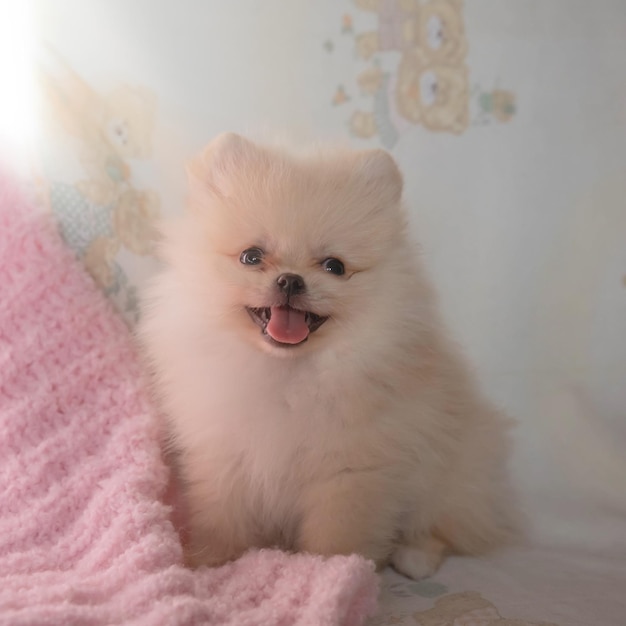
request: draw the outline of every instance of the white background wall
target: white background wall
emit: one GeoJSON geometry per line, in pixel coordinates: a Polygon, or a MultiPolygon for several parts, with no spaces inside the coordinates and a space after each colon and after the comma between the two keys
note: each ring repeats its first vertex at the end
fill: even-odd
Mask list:
{"type": "MultiPolygon", "coordinates": [[[[472,124],[460,135],[412,126],[404,131],[392,151],[403,169],[414,232],[441,293],[443,309],[455,333],[472,358],[491,395],[517,419],[515,470],[539,541],[573,541],[626,550],[626,61],[626,4],[620,0],[530,0],[514,2],[467,0],[463,9],[471,84],[488,88],[499,82],[515,93],[517,112],[508,123],[472,124]]],[[[134,183],[158,191],[163,213],[181,210],[185,159],[223,129],[255,133],[259,128],[285,130],[297,137],[347,137],[351,111],[372,104],[359,92],[355,78],[368,64],[355,53],[355,34],[376,28],[376,15],[361,11],[345,0],[127,1],[56,0],[34,2],[38,39],[49,43],[96,93],[104,94],[121,83],[146,87],[158,102],[150,158],[129,161],[134,183]],[[352,97],[337,107],[330,103],[339,83],[352,97]],[[340,33],[341,15],[352,16],[354,33],[340,33]],[[333,43],[332,53],[323,48],[327,39],[333,43]]],[[[40,145],[47,177],[66,180],[76,176],[76,164],[54,158],[55,145],[40,145]]],[[[141,283],[154,267],[150,261],[121,252],[118,259],[133,282],[141,283]]],[[[357,147],[377,145],[377,139],[350,138],[357,147]]],[[[394,55],[381,54],[381,63],[394,67],[394,55]]]]}

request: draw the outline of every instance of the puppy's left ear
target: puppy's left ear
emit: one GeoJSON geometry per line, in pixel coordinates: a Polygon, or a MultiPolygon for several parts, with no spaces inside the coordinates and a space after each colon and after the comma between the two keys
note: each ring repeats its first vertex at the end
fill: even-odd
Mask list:
{"type": "Polygon", "coordinates": [[[380,149],[361,151],[356,166],[356,174],[363,182],[365,191],[370,199],[380,206],[388,206],[397,205],[401,200],[403,189],[403,177],[394,159],[387,151],[380,149]]]}

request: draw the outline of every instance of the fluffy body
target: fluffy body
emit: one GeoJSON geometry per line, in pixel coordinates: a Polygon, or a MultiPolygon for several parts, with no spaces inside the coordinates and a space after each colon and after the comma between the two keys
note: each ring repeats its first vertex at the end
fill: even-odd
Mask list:
{"type": "Polygon", "coordinates": [[[273,546],[325,555],[359,553],[383,565],[390,562],[401,572],[416,579],[433,573],[446,551],[478,554],[511,540],[517,523],[506,473],[507,421],[481,396],[464,361],[443,330],[432,286],[423,274],[407,232],[407,216],[402,203],[402,177],[393,159],[385,151],[352,151],[341,148],[316,148],[302,155],[258,145],[230,133],[219,137],[190,165],[189,208],[183,216],[163,228],[162,254],[167,266],[149,290],[140,331],[183,480],[190,525],[189,562],[214,566],[235,558],[252,546],[273,546]],[[277,344],[251,318],[247,308],[285,306],[322,316],[327,320],[301,344],[277,344]],[[276,285],[277,277],[287,272],[303,277],[305,291],[287,299],[276,285]],[[240,253],[252,246],[264,252],[262,262],[253,266],[241,263],[240,253]],[[343,276],[325,271],[323,263],[326,258],[339,258],[346,267],[343,276]]]}

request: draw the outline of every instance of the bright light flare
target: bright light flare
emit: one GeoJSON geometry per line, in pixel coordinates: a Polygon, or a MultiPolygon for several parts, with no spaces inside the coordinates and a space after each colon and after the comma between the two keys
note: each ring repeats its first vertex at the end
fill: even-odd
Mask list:
{"type": "Polygon", "coordinates": [[[22,165],[32,154],[36,137],[36,99],[35,76],[35,30],[32,0],[0,0],[0,154],[16,165],[22,165]]]}

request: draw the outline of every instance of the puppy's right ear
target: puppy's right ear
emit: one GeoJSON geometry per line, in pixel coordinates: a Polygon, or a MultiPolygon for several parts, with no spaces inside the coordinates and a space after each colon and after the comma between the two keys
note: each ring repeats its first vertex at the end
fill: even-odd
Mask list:
{"type": "Polygon", "coordinates": [[[356,175],[362,180],[362,187],[367,197],[378,206],[396,207],[401,199],[403,188],[403,178],[396,162],[387,151],[380,149],[361,150],[357,155],[355,170],[356,175]]]}
{"type": "Polygon", "coordinates": [[[259,165],[263,157],[263,152],[252,142],[234,133],[223,133],[217,137],[194,159],[187,166],[188,183],[192,197],[199,198],[208,196],[220,199],[227,199],[233,196],[238,175],[249,170],[254,164],[259,165]]]}

